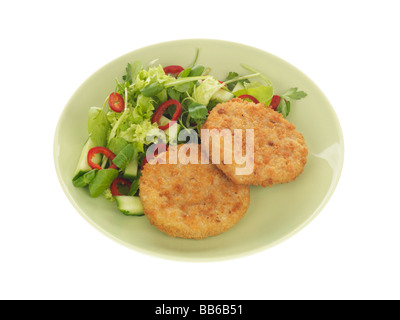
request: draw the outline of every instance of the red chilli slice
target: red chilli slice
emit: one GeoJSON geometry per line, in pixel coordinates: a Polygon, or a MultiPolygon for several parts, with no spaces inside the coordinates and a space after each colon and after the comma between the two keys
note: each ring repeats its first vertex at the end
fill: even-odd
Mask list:
{"type": "Polygon", "coordinates": [[[250,95],[242,95],[237,98],[245,99],[246,99],[246,98],[251,100],[253,102],[257,104],[260,102],[254,97],[250,95]]]}
{"type": "Polygon", "coordinates": [[[170,65],[172,66],[168,66],[163,69],[166,75],[167,74],[173,74],[177,77],[184,69],[184,68],[178,65],[170,65]]]}
{"type": "Polygon", "coordinates": [[[177,106],[176,107],[176,110],[171,120],[168,124],[161,126],[159,126],[159,129],[164,130],[168,129],[173,123],[173,122],[178,120],[182,112],[182,106],[178,101],[174,99],[170,99],[161,104],[154,113],[152,119],[152,123],[155,123],[159,121],[167,108],[173,105],[177,106]]]}
{"type": "Polygon", "coordinates": [[[128,180],[124,178],[120,177],[117,177],[112,183],[110,187],[111,192],[113,196],[119,196],[123,195],[119,192],[118,187],[118,185],[122,185],[126,186],[130,188],[132,184],[131,181],[128,180]]]}
{"type": "Polygon", "coordinates": [[[279,95],[274,95],[271,101],[270,106],[273,110],[277,110],[278,105],[279,106],[281,98],[279,95]]]}
{"type": "MultiPolygon", "coordinates": [[[[93,157],[97,154],[102,154],[106,157],[111,161],[115,158],[115,154],[111,151],[108,149],[104,147],[95,147],[90,149],[87,155],[87,162],[89,166],[93,169],[97,169],[100,170],[102,169],[100,165],[97,164],[92,161],[93,157]]],[[[113,169],[117,169],[117,165],[113,164],[108,168],[113,169]]]]}
{"type": "Polygon", "coordinates": [[[120,113],[124,110],[125,105],[123,97],[118,93],[114,92],[110,94],[109,99],[109,105],[111,109],[115,112],[120,113]]]}

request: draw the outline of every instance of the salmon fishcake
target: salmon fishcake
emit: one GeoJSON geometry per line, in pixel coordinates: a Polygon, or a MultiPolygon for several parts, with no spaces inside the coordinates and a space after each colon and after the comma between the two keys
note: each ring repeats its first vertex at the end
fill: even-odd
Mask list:
{"type": "Polygon", "coordinates": [[[205,150],[212,159],[212,152],[219,153],[221,161],[216,166],[237,184],[271,186],[275,184],[284,183],[295,180],[303,171],[306,164],[308,151],[303,135],[298,132],[295,127],[279,113],[261,103],[257,104],[236,98],[217,105],[211,112],[202,129],[210,129],[210,137],[217,135],[225,128],[233,135],[235,129],[241,129],[242,134],[241,147],[235,149],[236,143],[232,143],[231,153],[227,150],[228,144],[224,143],[221,135],[219,145],[210,139],[211,150],[205,150]],[[251,140],[246,141],[246,129],[254,129],[254,145],[251,140]],[[255,164],[251,172],[239,173],[238,169],[242,169],[250,162],[255,164]],[[246,162],[235,161],[235,152],[241,152],[246,162]],[[248,153],[246,147],[254,147],[254,154],[248,153]]]}
{"type": "Polygon", "coordinates": [[[170,236],[193,239],[199,239],[220,234],[234,226],[243,217],[247,210],[250,202],[250,191],[248,186],[238,185],[229,180],[214,164],[201,164],[201,150],[198,144],[183,144],[176,147],[170,147],[166,152],[162,153],[145,165],[139,182],[140,196],[145,215],[154,226],[170,236]],[[185,152],[192,147],[198,154],[190,154],[191,159],[198,159],[198,164],[169,163],[170,152],[185,152]],[[164,163],[156,162],[164,156],[164,163]]]}

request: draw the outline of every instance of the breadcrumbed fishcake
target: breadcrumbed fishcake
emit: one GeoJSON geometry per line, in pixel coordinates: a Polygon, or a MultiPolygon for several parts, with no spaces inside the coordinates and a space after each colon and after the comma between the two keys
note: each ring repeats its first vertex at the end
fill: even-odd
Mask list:
{"type": "Polygon", "coordinates": [[[211,112],[202,129],[215,129],[219,132],[224,129],[229,129],[233,135],[234,129],[242,129],[242,149],[240,150],[245,156],[246,152],[246,133],[245,129],[254,129],[254,159],[249,154],[247,160],[254,160],[254,168],[251,174],[243,175],[237,175],[237,168],[243,168],[246,164],[239,164],[235,160],[233,150],[232,153],[232,162],[226,161],[225,157],[224,143],[220,143],[220,147],[210,141],[211,148],[209,152],[210,160],[213,148],[218,148],[215,152],[219,151],[221,160],[220,164],[216,164],[228,177],[237,184],[252,185],[271,186],[275,184],[284,183],[295,180],[303,171],[306,164],[308,151],[303,135],[298,132],[295,127],[279,113],[261,103],[257,104],[236,98],[231,100],[217,105],[211,112]]]}
{"type": "Polygon", "coordinates": [[[166,151],[145,165],[139,182],[140,196],[145,214],[152,224],[160,230],[173,237],[177,237],[193,239],[199,239],[217,235],[231,228],[243,217],[247,210],[250,202],[250,191],[248,186],[237,185],[228,178],[213,164],[201,164],[201,151],[198,145],[183,144],[176,147],[171,147],[166,151]],[[191,146],[198,150],[199,164],[168,163],[169,154],[177,148],[178,153],[182,148],[188,148],[191,146]],[[154,160],[165,155],[166,163],[159,163],[154,160]]]}

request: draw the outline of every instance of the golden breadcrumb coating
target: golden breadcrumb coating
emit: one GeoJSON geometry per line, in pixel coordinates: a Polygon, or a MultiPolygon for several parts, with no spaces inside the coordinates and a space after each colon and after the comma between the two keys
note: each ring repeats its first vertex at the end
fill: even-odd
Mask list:
{"type": "Polygon", "coordinates": [[[141,200],[145,214],[151,223],[160,230],[173,237],[199,239],[217,235],[231,228],[243,217],[247,210],[250,202],[250,191],[248,186],[238,185],[229,180],[214,164],[201,164],[201,151],[198,145],[183,144],[176,147],[172,147],[154,159],[160,158],[165,154],[167,163],[157,163],[153,160],[144,166],[139,183],[141,200]],[[194,146],[198,151],[199,164],[185,164],[180,163],[176,164],[168,164],[169,154],[177,148],[178,152],[194,146]]]}
{"type": "Polygon", "coordinates": [[[294,125],[287,120],[279,113],[261,103],[257,104],[236,98],[229,101],[217,105],[211,112],[207,120],[203,126],[204,129],[218,129],[216,130],[228,129],[233,133],[235,128],[244,130],[242,140],[242,151],[244,156],[246,151],[246,139],[245,129],[254,129],[254,169],[252,173],[248,175],[238,175],[236,169],[243,168],[246,164],[238,164],[234,159],[230,165],[224,158],[225,152],[223,142],[220,146],[214,145],[210,138],[210,143],[211,147],[210,151],[205,150],[211,158],[211,154],[212,148],[219,148],[221,161],[217,166],[221,170],[233,181],[238,184],[252,185],[271,186],[275,184],[284,183],[295,180],[303,171],[307,160],[308,150],[303,136],[296,130],[294,125]]]}

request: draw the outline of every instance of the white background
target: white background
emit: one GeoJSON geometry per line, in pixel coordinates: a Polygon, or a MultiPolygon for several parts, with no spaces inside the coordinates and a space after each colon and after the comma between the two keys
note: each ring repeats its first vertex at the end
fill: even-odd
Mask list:
{"type": "Polygon", "coordinates": [[[184,1],[2,1],[0,5],[1,153],[0,273],[0,298],[6,299],[400,299],[399,121],[400,50],[398,45],[400,27],[397,1],[184,1]],[[281,57],[307,74],[324,92],[336,110],[345,137],[345,161],[341,179],[333,197],[317,218],[295,236],[268,250],[240,259],[209,263],[192,263],[164,260],[130,250],[106,237],[91,226],[77,213],[64,194],[56,176],[53,160],[53,141],[57,121],[69,98],[87,77],[111,60],[140,47],[160,42],[188,38],[210,38],[234,41],[257,47],[281,57]]]}

